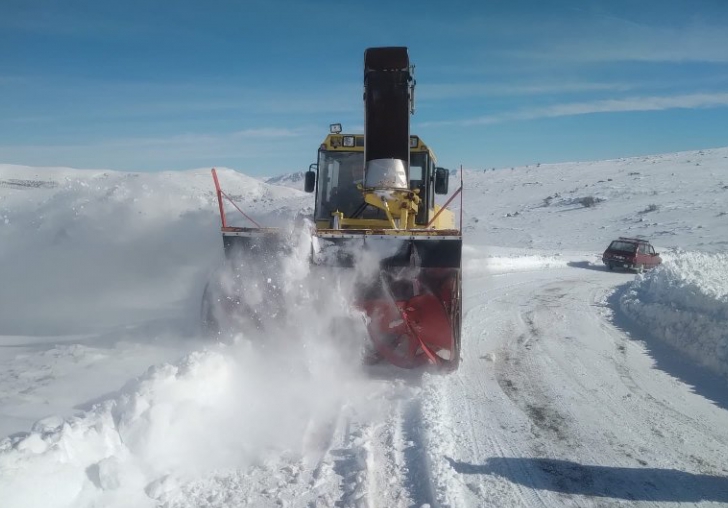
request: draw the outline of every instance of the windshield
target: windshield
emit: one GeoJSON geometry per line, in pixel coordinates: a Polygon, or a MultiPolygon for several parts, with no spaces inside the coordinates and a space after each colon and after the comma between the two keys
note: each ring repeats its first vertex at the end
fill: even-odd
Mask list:
{"type": "Polygon", "coordinates": [[[428,208],[434,208],[434,194],[429,189],[428,180],[433,170],[432,165],[434,164],[426,152],[414,152],[410,154],[410,164],[409,177],[410,189],[420,189],[419,195],[422,200],[417,216],[416,222],[419,224],[426,224],[428,217],[428,208]]]}
{"type": "Polygon", "coordinates": [[[636,252],[637,244],[629,242],[619,241],[614,241],[609,245],[609,250],[612,250],[632,253],[636,252]]]}
{"type": "MultiPolygon", "coordinates": [[[[332,213],[338,210],[344,213],[345,217],[353,217],[364,203],[363,195],[356,185],[364,183],[364,152],[357,152],[327,151],[321,150],[319,154],[316,220],[328,220],[332,218],[332,213]]],[[[409,183],[410,189],[420,189],[420,196],[423,201],[417,217],[417,223],[424,224],[427,220],[427,208],[432,208],[434,204],[434,197],[428,190],[428,180],[431,170],[432,161],[425,152],[410,154],[409,183]]],[[[357,216],[363,218],[384,218],[381,212],[370,207],[357,216]]]]}
{"type": "Polygon", "coordinates": [[[364,202],[363,194],[357,189],[357,184],[363,184],[364,164],[364,152],[336,152],[320,151],[319,159],[316,220],[330,219],[332,213],[338,210],[344,213],[346,217],[350,217],[364,202]]]}

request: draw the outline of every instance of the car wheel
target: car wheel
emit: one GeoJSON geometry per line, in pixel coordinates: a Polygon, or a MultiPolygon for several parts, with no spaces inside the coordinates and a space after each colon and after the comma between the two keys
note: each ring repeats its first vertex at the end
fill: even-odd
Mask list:
{"type": "Polygon", "coordinates": [[[614,265],[610,262],[606,264],[608,271],[613,271],[614,269],[614,265]]]}

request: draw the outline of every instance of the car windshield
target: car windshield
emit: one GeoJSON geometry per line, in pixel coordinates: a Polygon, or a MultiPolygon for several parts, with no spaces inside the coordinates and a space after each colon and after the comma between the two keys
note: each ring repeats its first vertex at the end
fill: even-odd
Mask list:
{"type": "Polygon", "coordinates": [[[632,253],[636,252],[637,244],[629,242],[621,241],[614,241],[609,245],[609,250],[619,251],[632,253]]]}

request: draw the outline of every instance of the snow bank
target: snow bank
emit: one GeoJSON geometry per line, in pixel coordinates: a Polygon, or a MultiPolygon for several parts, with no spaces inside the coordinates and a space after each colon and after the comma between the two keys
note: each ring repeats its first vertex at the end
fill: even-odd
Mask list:
{"type": "Polygon", "coordinates": [[[625,313],[651,331],[656,336],[665,340],[694,360],[723,376],[728,377],[728,281],[728,255],[691,252],[679,252],[672,256],[668,256],[665,263],[653,271],[636,278],[620,300],[620,306],[625,313]]]}
{"type": "MultiPolygon", "coordinates": [[[[6,439],[0,442],[0,498],[5,506],[70,506],[97,489],[107,492],[106,501],[113,502],[114,493],[123,486],[125,494],[143,492],[150,480],[161,478],[173,466],[189,469],[202,467],[201,462],[224,454],[218,432],[210,432],[209,424],[214,420],[223,421],[221,411],[231,402],[233,363],[222,355],[210,353],[195,353],[176,366],[166,365],[152,368],[138,380],[128,383],[117,397],[96,406],[90,411],[65,421],[56,417],[38,421],[27,436],[6,439]]],[[[144,496],[128,498],[128,506],[146,506],[150,500],[144,496]]]]}
{"type": "Polygon", "coordinates": [[[476,258],[466,259],[464,263],[464,269],[467,275],[478,276],[476,275],[503,273],[508,273],[518,271],[525,271],[538,270],[546,268],[557,268],[567,266],[567,260],[562,259],[555,255],[517,255],[515,256],[491,256],[484,258],[476,258]]]}
{"type": "Polygon", "coordinates": [[[335,418],[344,393],[350,401],[357,398],[356,373],[344,373],[320,347],[313,352],[305,351],[306,337],[290,337],[291,350],[271,352],[269,343],[263,347],[244,341],[218,349],[192,353],[177,363],[154,366],[138,379],[131,381],[116,395],[69,419],[51,417],[38,421],[28,434],[12,436],[0,441],[0,496],[3,508],[58,507],[76,506],[139,507],[155,506],[188,482],[219,470],[247,468],[286,456],[303,461],[319,450],[300,448],[315,419],[335,418]]]}

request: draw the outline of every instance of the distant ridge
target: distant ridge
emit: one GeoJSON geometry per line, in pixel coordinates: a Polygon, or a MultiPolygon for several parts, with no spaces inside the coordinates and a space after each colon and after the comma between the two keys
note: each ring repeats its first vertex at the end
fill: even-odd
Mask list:
{"type": "Polygon", "coordinates": [[[264,178],[263,181],[268,184],[294,188],[298,190],[303,190],[304,172],[300,171],[300,172],[291,173],[270,177],[264,178]]]}

